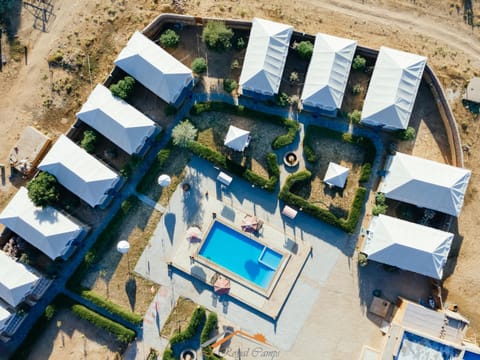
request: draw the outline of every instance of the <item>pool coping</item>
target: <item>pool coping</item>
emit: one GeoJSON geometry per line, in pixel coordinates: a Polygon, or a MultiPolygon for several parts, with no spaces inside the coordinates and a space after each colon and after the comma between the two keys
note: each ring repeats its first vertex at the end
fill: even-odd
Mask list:
{"type": "Polygon", "coordinates": [[[280,277],[290,258],[291,254],[281,250],[263,241],[258,237],[253,236],[249,236],[244,232],[237,228],[218,218],[214,218],[210,223],[194,255],[194,260],[199,263],[202,263],[210,268],[211,270],[226,276],[232,281],[234,281],[254,291],[267,298],[270,297],[280,277]],[[242,278],[242,277],[214,262],[201,255],[200,252],[215,222],[217,222],[235,231],[251,240],[256,242],[282,255],[281,261],[279,265],[275,270],[273,277],[271,279],[267,288],[263,288],[248,280],[242,278]]]}

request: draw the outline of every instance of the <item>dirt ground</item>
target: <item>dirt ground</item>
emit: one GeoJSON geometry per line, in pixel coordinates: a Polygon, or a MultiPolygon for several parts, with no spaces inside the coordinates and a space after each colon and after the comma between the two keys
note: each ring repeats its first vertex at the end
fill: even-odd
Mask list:
{"type": "MultiPolygon", "coordinates": [[[[459,0],[322,0],[298,0],[294,5],[289,1],[219,0],[187,1],[183,12],[199,16],[219,16],[248,19],[257,16],[292,24],[298,30],[313,34],[320,32],[357,39],[360,45],[376,48],[385,45],[425,55],[444,85],[459,125],[465,150],[465,166],[474,170],[462,214],[451,229],[457,233],[455,247],[448,264],[451,275],[445,281],[446,302],[458,304],[461,312],[472,320],[472,336],[480,331],[480,312],[477,305],[477,290],[480,286],[478,263],[480,244],[477,239],[478,214],[480,210],[478,166],[480,162],[480,148],[478,140],[478,121],[462,107],[460,100],[467,81],[473,76],[480,74],[480,29],[465,24],[463,17],[463,3],[459,0]]],[[[144,0],[133,1],[98,0],[84,2],[64,1],[54,4],[55,17],[45,33],[32,29],[34,20],[31,14],[24,10],[17,38],[28,50],[28,66],[20,56],[17,62],[11,60],[0,74],[0,120],[2,127],[2,140],[0,144],[0,163],[5,163],[9,152],[26,125],[34,125],[53,138],[67,130],[74,120],[74,113],[78,110],[93,86],[104,79],[112,68],[112,61],[134,31],[141,29],[162,11],[171,11],[170,1],[144,0]],[[59,47],[69,54],[77,54],[82,64],[82,81],[73,82],[73,72],[49,68],[46,59],[59,47]],[[67,78],[75,89],[68,95],[61,85],[67,78]],[[53,90],[57,83],[61,90],[53,90]]],[[[424,155],[423,149],[436,148],[435,133],[426,123],[419,123],[419,137],[424,145],[422,151],[412,150],[415,155],[424,155]]],[[[6,179],[6,183],[0,185],[0,207],[4,206],[17,188],[6,179]]],[[[480,2],[472,2],[474,15],[480,13],[480,2]]],[[[430,150],[434,157],[443,152],[430,150]]],[[[473,22],[478,23],[478,14],[473,22]]]]}
{"type": "Polygon", "coordinates": [[[79,318],[70,311],[66,309],[60,309],[52,319],[46,329],[31,350],[28,360],[48,359],[53,360],[76,359],[108,359],[113,360],[117,358],[121,345],[116,338],[105,331],[91,324],[87,321],[79,318]]]}

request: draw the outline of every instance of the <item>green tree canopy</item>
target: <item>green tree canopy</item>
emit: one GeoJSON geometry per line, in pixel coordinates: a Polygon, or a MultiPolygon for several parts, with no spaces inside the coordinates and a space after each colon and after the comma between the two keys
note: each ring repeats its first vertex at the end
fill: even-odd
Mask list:
{"type": "Polygon", "coordinates": [[[191,122],[188,119],[181,122],[172,130],[172,134],[173,144],[182,147],[187,147],[190,142],[194,141],[197,135],[197,130],[191,122]]]}
{"type": "Polygon", "coordinates": [[[37,206],[45,207],[54,203],[59,200],[59,194],[56,177],[46,172],[41,172],[32,180],[27,184],[28,195],[32,202],[37,206]]]}
{"type": "Polygon", "coordinates": [[[310,59],[313,53],[313,51],[314,45],[309,41],[303,41],[299,43],[298,43],[296,47],[296,49],[298,53],[301,58],[306,60],[310,59]]]}
{"type": "Polygon", "coordinates": [[[233,32],[232,29],[228,28],[224,22],[220,21],[210,21],[203,27],[202,39],[206,44],[210,48],[218,50],[230,49],[232,45],[231,40],[233,36],[233,32]]]}
{"type": "Polygon", "coordinates": [[[200,57],[194,59],[191,65],[193,72],[200,74],[205,73],[207,69],[207,64],[205,58],[200,57]]]}
{"type": "Polygon", "coordinates": [[[81,142],[81,147],[87,151],[89,153],[93,153],[95,149],[95,147],[97,140],[97,135],[95,131],[91,130],[86,130],[83,135],[83,138],[81,142]]]}
{"type": "Polygon", "coordinates": [[[120,80],[115,84],[112,84],[109,88],[112,93],[112,94],[125,100],[132,94],[135,82],[135,78],[128,76],[127,75],[124,79],[120,80]]]}
{"type": "Polygon", "coordinates": [[[175,31],[171,29],[168,29],[162,33],[159,39],[160,44],[165,48],[173,48],[177,47],[180,39],[180,37],[175,31]]]}

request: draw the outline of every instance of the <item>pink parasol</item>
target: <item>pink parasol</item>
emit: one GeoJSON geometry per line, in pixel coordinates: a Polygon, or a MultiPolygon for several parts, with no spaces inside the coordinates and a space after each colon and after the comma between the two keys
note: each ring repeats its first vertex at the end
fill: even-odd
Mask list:
{"type": "Polygon", "coordinates": [[[231,287],[230,281],[229,279],[222,276],[219,276],[217,280],[215,281],[214,286],[214,291],[218,294],[224,294],[228,293],[231,287]]]}
{"type": "Polygon", "coordinates": [[[256,216],[248,215],[247,215],[243,218],[242,222],[241,227],[243,231],[249,232],[253,232],[257,230],[258,228],[258,220],[256,216]]]}
{"type": "Polygon", "coordinates": [[[186,239],[192,242],[200,240],[202,237],[202,233],[201,229],[196,226],[191,226],[193,227],[188,228],[186,232],[186,239]]]}

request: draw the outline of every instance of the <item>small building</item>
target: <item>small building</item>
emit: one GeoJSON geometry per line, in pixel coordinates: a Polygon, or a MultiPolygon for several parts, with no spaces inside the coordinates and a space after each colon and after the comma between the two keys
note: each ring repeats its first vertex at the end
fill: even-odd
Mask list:
{"type": "Polygon", "coordinates": [[[191,70],[186,66],[140,32],[135,32],[125,47],[120,53],[115,61],[115,65],[137,80],[148,89],[167,103],[177,106],[182,103],[186,95],[193,85],[194,78],[191,70]]]}
{"type": "Polygon", "coordinates": [[[100,84],[95,87],[95,88],[76,116],[82,121],[110,140],[129,155],[142,153],[146,148],[147,140],[159,131],[154,122],[142,113],[123,100],[113,95],[109,89],[100,84]]]}
{"type": "Polygon", "coordinates": [[[66,258],[70,255],[73,243],[82,239],[87,233],[86,229],[63,214],[50,206],[44,208],[35,206],[30,199],[26,188],[21,187],[5,208],[0,214],[0,222],[23,239],[41,251],[53,260],[57,258],[66,258]]]}
{"type": "Polygon", "coordinates": [[[423,56],[392,49],[382,46],[378,55],[370,83],[367,92],[362,111],[361,123],[388,130],[401,130],[407,128],[416,98],[423,74],[427,59],[423,56]]]}
{"type": "Polygon", "coordinates": [[[471,174],[470,170],[456,167],[409,155],[397,152],[395,156],[391,156],[387,159],[386,174],[379,187],[380,192],[384,193],[386,198],[392,199],[455,216],[459,215],[463,206],[464,198],[471,174]]]}
{"type": "Polygon", "coordinates": [[[341,108],[345,90],[347,84],[353,58],[357,45],[356,41],[320,33],[316,35],[312,57],[308,69],[301,97],[301,105],[304,110],[313,112],[332,117],[336,117],[337,110],[341,108]]]}
{"type": "Polygon", "coordinates": [[[472,113],[480,113],[480,77],[473,77],[469,82],[465,91],[462,101],[464,106],[468,108],[472,113]]]}
{"type": "Polygon", "coordinates": [[[230,125],[224,141],[224,145],[236,151],[243,152],[249,144],[251,139],[250,132],[236,127],[232,125],[230,125]]]}
{"type": "Polygon", "coordinates": [[[453,234],[425,226],[384,215],[381,215],[372,217],[365,239],[362,252],[366,254],[370,260],[400,268],[401,269],[417,273],[437,279],[442,279],[444,266],[445,266],[454,236],[453,234]]]}
{"type": "Polygon", "coordinates": [[[324,181],[327,185],[332,186],[338,187],[343,189],[345,185],[349,172],[349,168],[340,165],[332,162],[330,162],[327,169],[326,173],[324,177],[324,181]]]}
{"type": "Polygon", "coordinates": [[[239,82],[241,94],[247,96],[260,99],[270,99],[278,93],[288,53],[290,41],[293,31],[292,26],[266,20],[254,18],[252,22],[252,26],[239,82]]]}
{"type": "Polygon", "coordinates": [[[27,126],[9,155],[9,165],[14,168],[22,174],[28,176],[35,173],[38,165],[41,160],[51,146],[51,139],[46,136],[31,126],[27,126]]]}
{"type": "Polygon", "coordinates": [[[120,182],[120,176],[62,134],[40,164],[38,168],[55,176],[60,184],[76,195],[92,207],[98,206],[102,207],[106,205],[111,198],[111,192],[120,182]]]}

